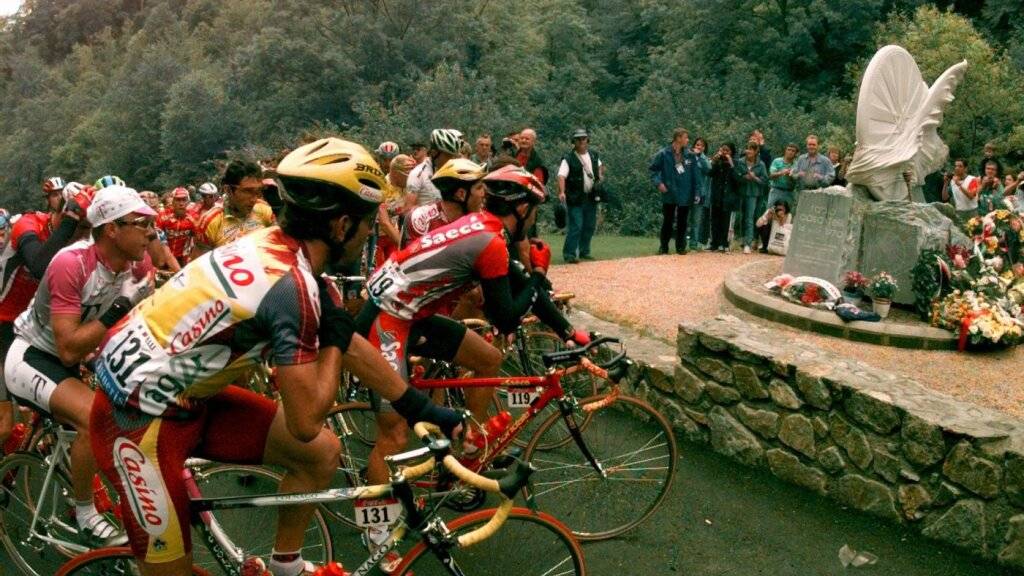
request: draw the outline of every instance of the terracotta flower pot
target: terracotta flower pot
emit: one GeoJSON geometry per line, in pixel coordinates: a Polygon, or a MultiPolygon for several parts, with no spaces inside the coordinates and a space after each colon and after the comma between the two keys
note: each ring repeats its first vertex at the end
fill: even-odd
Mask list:
{"type": "Polygon", "coordinates": [[[887,299],[879,298],[873,298],[872,303],[874,312],[878,314],[883,319],[887,317],[889,313],[891,304],[891,300],[887,299]]]}

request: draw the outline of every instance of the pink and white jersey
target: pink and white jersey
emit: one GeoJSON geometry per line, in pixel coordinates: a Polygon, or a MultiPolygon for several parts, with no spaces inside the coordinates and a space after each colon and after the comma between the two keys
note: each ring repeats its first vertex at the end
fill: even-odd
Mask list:
{"type": "Polygon", "coordinates": [[[371,277],[367,286],[370,297],[381,310],[404,320],[422,319],[451,308],[458,299],[478,281],[499,278],[508,274],[509,256],[505,241],[503,224],[497,217],[484,212],[469,214],[445,226],[432,230],[393,254],[371,277]]]}
{"type": "Polygon", "coordinates": [[[58,355],[52,328],[52,314],[79,314],[82,323],[96,319],[105,312],[119,295],[122,284],[131,276],[139,280],[152,271],[153,267],[148,253],[140,262],[132,262],[126,271],[114,273],[101,260],[94,243],[90,239],[77,242],[59,251],[49,265],[32,301],[27,308],[15,321],[15,331],[17,336],[27,341],[31,346],[56,356],[58,355]]]}

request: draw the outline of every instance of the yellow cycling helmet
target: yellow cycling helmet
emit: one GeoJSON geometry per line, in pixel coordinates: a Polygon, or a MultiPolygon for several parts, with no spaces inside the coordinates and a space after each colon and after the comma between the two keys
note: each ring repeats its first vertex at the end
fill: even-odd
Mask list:
{"type": "Polygon", "coordinates": [[[281,184],[280,194],[285,203],[316,212],[339,212],[355,215],[364,215],[376,210],[383,200],[383,190],[385,186],[385,176],[371,153],[358,144],[336,138],[325,138],[297,148],[280,161],[275,171],[281,184]]]}
{"type": "MultiPolygon", "coordinates": [[[[453,196],[458,189],[468,189],[476,182],[481,180],[486,174],[485,167],[463,158],[453,158],[445,163],[432,177],[431,181],[440,192],[443,199],[454,201],[453,196]]],[[[463,205],[467,201],[463,200],[463,205]]]]}
{"type": "Polygon", "coordinates": [[[451,178],[467,182],[474,182],[480,180],[486,175],[486,171],[485,167],[465,158],[454,158],[446,162],[432,177],[432,181],[435,182],[442,179],[451,178]]]}

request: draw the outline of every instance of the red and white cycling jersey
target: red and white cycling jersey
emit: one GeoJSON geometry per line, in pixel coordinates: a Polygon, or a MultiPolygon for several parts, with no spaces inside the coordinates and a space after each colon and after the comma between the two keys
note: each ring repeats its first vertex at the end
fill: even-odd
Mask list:
{"type": "Polygon", "coordinates": [[[446,225],[450,223],[442,207],[442,200],[433,203],[417,207],[411,211],[406,218],[402,232],[402,245],[405,246],[421,237],[428,232],[446,225]]]}
{"type": "Polygon", "coordinates": [[[142,261],[132,262],[124,272],[113,272],[101,260],[92,239],[77,242],[63,249],[52,259],[29,307],[15,320],[15,331],[17,335],[39,350],[58,356],[52,325],[52,314],[78,314],[83,324],[102,315],[119,295],[121,287],[129,278],[141,279],[151,272],[153,268],[149,255],[145,255],[142,261]]]}
{"type": "Polygon", "coordinates": [[[381,310],[402,319],[411,320],[425,318],[449,309],[478,281],[499,278],[508,274],[509,260],[502,221],[490,214],[484,212],[469,214],[445,226],[432,230],[393,254],[371,277],[367,286],[371,298],[381,310]]]}
{"type": "Polygon", "coordinates": [[[9,241],[0,255],[0,322],[11,322],[24,311],[34,295],[39,284],[26,267],[23,259],[17,252],[21,242],[29,235],[35,235],[40,242],[46,242],[52,231],[52,215],[45,212],[30,212],[19,217],[12,228],[9,241]]]}

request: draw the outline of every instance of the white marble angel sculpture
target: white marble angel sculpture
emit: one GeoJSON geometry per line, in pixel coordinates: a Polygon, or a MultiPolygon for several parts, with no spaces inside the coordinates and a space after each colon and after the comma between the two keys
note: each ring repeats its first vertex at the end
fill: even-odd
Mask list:
{"type": "Polygon", "coordinates": [[[948,148],[937,133],[946,106],[954,99],[953,92],[966,72],[967,62],[963,61],[947,69],[930,88],[925,83],[915,59],[901,46],[889,45],[879,50],[872,59],[863,76],[858,98],[856,129],[857,142],[853,160],[846,173],[848,183],[865,186],[876,200],[905,200],[909,197],[908,188],[920,186],[924,176],[942,168],[948,156],[948,148]],[[904,174],[909,172],[910,182],[906,182],[904,174]]]}

